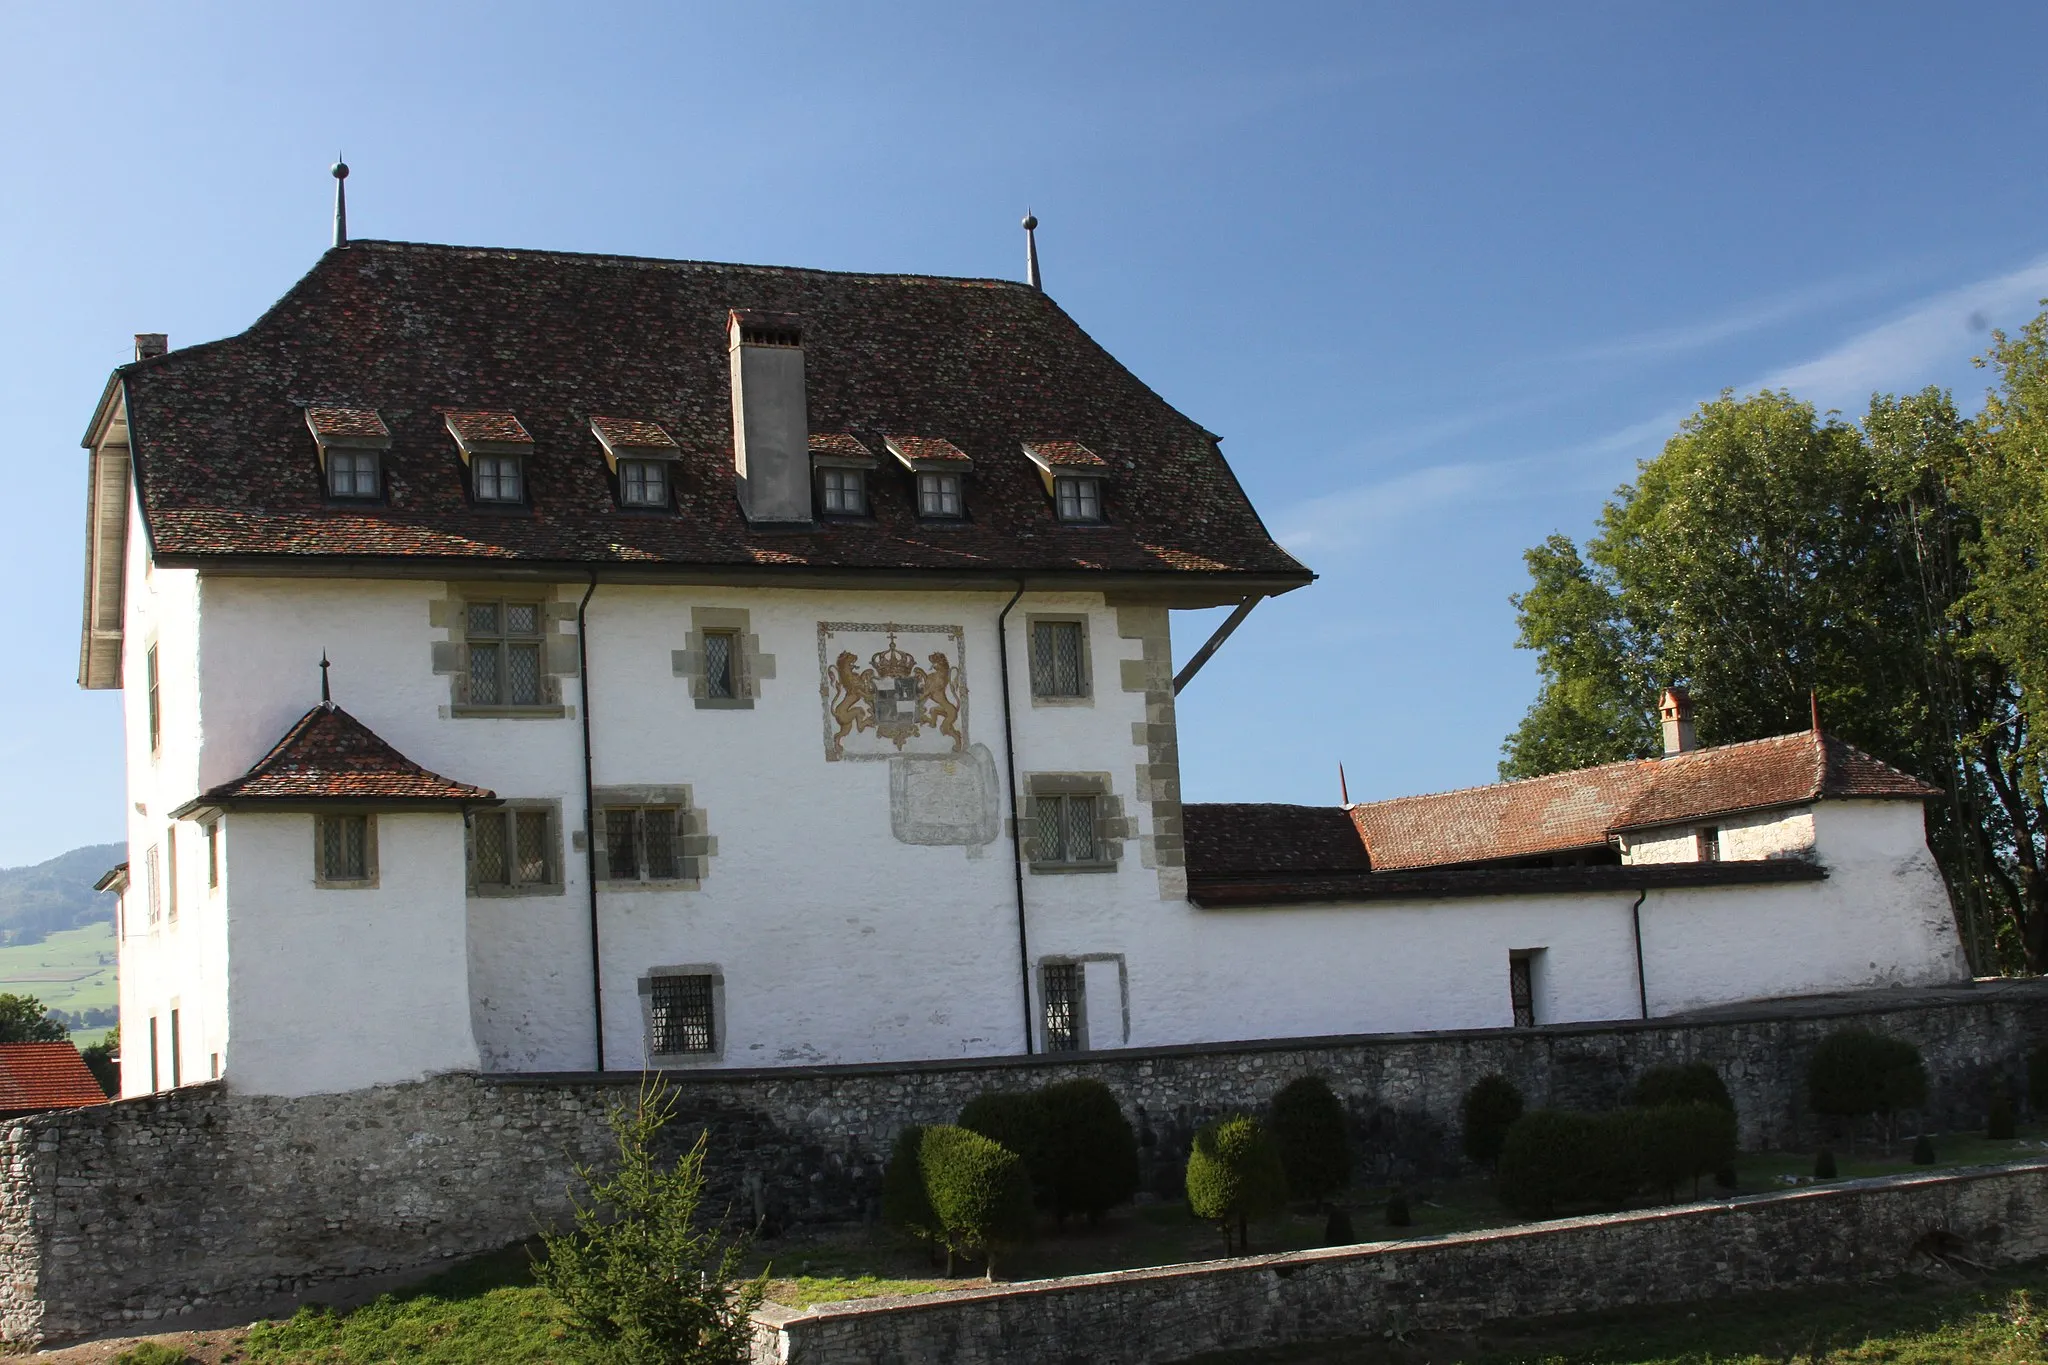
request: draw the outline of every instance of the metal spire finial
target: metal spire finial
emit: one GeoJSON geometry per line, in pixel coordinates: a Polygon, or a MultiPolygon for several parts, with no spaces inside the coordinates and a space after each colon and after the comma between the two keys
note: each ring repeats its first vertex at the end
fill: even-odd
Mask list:
{"type": "Polygon", "coordinates": [[[322,705],[331,709],[333,705],[330,692],[329,677],[330,662],[323,649],[322,656],[319,665],[321,672],[321,701],[322,705]]]}
{"type": "Polygon", "coordinates": [[[1811,730],[1818,735],[1822,729],[1818,702],[1817,689],[1810,689],[1809,695],[1811,714],[1811,730]]]}
{"type": "Polygon", "coordinates": [[[1348,808],[1350,804],[1348,793],[1348,783],[1342,761],[1338,763],[1340,782],[1340,792],[1342,805],[1348,808]]]}
{"type": "Polygon", "coordinates": [[[1039,222],[1028,207],[1027,212],[1021,223],[1027,235],[1027,282],[1029,286],[1042,292],[1043,288],[1035,239],[1035,230],[1039,222]]]}
{"type": "Polygon", "coordinates": [[[333,246],[337,248],[347,247],[348,241],[345,194],[345,182],[350,170],[337,152],[337,160],[331,168],[331,173],[336,181],[333,246]]]}

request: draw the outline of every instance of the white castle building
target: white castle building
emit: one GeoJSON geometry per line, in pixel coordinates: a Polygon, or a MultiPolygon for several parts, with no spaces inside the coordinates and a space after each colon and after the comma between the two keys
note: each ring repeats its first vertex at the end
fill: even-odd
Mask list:
{"type": "Polygon", "coordinates": [[[1924,785],[1817,731],[1704,751],[1691,746],[1683,696],[1668,698],[1672,756],[1438,796],[1336,808],[1181,805],[1174,700],[1173,610],[1253,603],[1313,580],[1267,533],[1209,433],[1148,391],[1039,289],[1015,284],[359,241],[334,249],[244,334],[178,351],[145,335],[93,413],[81,685],[125,690],[131,862],[118,930],[126,1095],[223,1077],[241,1091],[301,1095],[397,1082],[435,1072],[793,1066],[1638,1017],[1734,1000],[1966,977],[1946,895],[1923,838],[1924,785]]]}

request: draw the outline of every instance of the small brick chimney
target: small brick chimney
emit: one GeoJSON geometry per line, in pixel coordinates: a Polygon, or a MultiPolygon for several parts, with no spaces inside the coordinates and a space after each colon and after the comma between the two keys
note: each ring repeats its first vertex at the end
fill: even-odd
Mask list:
{"type": "Polygon", "coordinates": [[[1694,750],[1697,746],[1693,717],[1693,704],[1686,688],[1674,685],[1664,690],[1659,701],[1665,757],[1694,750]]]}
{"type": "Polygon", "coordinates": [[[169,350],[167,334],[153,333],[142,333],[134,335],[135,357],[137,361],[152,359],[166,354],[169,350]]]}

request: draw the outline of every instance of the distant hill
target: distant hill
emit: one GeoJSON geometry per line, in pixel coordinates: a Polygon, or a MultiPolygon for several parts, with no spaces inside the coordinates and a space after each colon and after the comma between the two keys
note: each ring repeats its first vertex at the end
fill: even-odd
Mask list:
{"type": "Polygon", "coordinates": [[[107,844],[81,847],[34,866],[0,870],[0,945],[32,944],[57,931],[101,923],[111,923],[115,913],[115,896],[93,890],[94,883],[110,868],[126,859],[125,845],[107,844]]]}

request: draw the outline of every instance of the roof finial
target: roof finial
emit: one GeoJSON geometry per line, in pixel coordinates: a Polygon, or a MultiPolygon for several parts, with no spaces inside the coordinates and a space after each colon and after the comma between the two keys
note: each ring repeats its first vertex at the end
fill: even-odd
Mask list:
{"type": "Polygon", "coordinates": [[[1818,735],[1822,730],[1817,694],[1817,689],[1810,689],[1809,693],[1811,716],[1811,730],[1818,735]]]}
{"type": "Polygon", "coordinates": [[[1339,769],[1341,802],[1347,808],[1351,805],[1348,795],[1348,785],[1343,764],[1340,760],[1338,765],[1339,769]]]}
{"type": "Polygon", "coordinates": [[[1028,207],[1027,212],[1021,223],[1027,235],[1027,282],[1030,287],[1042,292],[1043,288],[1035,239],[1035,230],[1039,222],[1028,207]]]}
{"type": "Polygon", "coordinates": [[[319,665],[321,672],[321,702],[323,706],[332,709],[333,705],[330,692],[329,677],[330,663],[324,649],[319,665]]]}
{"type": "Polygon", "coordinates": [[[345,194],[345,182],[350,170],[337,152],[337,161],[331,166],[331,173],[336,181],[333,246],[337,248],[347,247],[348,241],[345,194]]]}

